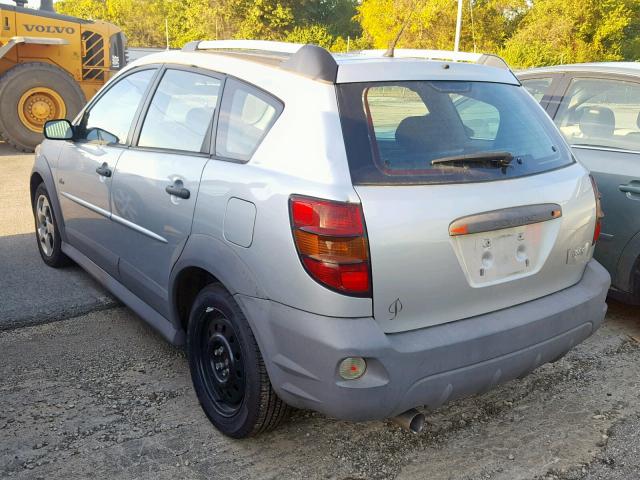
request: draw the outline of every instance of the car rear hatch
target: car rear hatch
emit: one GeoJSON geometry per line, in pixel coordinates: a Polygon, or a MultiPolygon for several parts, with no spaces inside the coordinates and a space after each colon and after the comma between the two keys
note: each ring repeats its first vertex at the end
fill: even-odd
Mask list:
{"type": "Polygon", "coordinates": [[[587,172],[571,158],[571,153],[550,120],[518,85],[471,82],[414,81],[410,82],[359,83],[338,85],[341,119],[354,187],[362,202],[371,259],[374,316],[385,332],[400,332],[477,316],[547,295],[579,282],[591,253],[596,218],[594,193],[587,172]]]}

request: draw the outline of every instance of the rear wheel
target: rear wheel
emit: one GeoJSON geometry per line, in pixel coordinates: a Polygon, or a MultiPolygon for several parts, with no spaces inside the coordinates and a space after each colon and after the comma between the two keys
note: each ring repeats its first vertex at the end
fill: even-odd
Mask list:
{"type": "Polygon", "coordinates": [[[192,308],[189,321],[187,342],[189,363],[195,391],[206,414],[214,425],[223,433],[234,438],[245,438],[275,428],[287,415],[289,408],[277,395],[271,385],[257,342],[245,317],[233,298],[221,285],[215,284],[206,287],[198,294],[192,308]]]}
{"type": "Polygon", "coordinates": [[[18,149],[24,151],[33,151],[36,145],[42,141],[42,131],[45,121],[60,118],[73,118],[85,103],[84,94],[73,78],[65,71],[53,65],[40,62],[32,62],[13,67],[0,78],[0,132],[5,140],[18,149]]]}

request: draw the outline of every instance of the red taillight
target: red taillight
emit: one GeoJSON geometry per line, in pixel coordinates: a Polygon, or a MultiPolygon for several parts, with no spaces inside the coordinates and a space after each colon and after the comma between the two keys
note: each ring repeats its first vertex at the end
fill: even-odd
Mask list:
{"type": "Polygon", "coordinates": [[[601,231],[601,221],[604,216],[601,204],[601,195],[598,189],[597,184],[594,177],[590,174],[590,178],[592,185],[596,201],[596,220],[593,237],[592,244],[595,245],[600,235],[601,231]]]}
{"type": "Polygon", "coordinates": [[[365,233],[362,210],[360,205],[296,196],[292,196],[290,200],[291,220],[297,251],[307,272],[318,282],[341,293],[362,296],[370,295],[370,274],[368,245],[365,233]]]}

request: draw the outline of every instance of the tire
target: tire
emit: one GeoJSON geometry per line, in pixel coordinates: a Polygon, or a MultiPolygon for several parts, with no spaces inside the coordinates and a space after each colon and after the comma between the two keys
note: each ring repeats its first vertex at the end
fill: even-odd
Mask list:
{"type": "Polygon", "coordinates": [[[13,67],[0,77],[0,133],[6,141],[20,151],[31,152],[42,141],[43,137],[39,121],[34,118],[32,127],[39,131],[31,130],[21,118],[18,112],[21,98],[30,91],[41,89],[52,104],[58,104],[60,98],[64,106],[63,110],[52,108],[45,120],[50,120],[58,116],[73,119],[86,102],[84,94],[73,78],[65,71],[60,68],[50,64],[39,62],[30,62],[13,67]]]}
{"type": "Polygon", "coordinates": [[[44,183],[40,183],[36,189],[34,197],[33,210],[36,232],[36,240],[39,252],[44,262],[49,266],[54,268],[58,268],[66,266],[70,264],[71,260],[62,252],[61,245],[62,244],[58,226],[52,206],[51,200],[44,183]]]}
{"type": "Polygon", "coordinates": [[[225,435],[235,438],[246,438],[272,429],[278,426],[291,410],[277,395],[271,385],[259,347],[246,318],[233,298],[220,284],[212,284],[200,291],[193,304],[190,315],[187,336],[187,351],[193,384],[203,410],[213,424],[225,435]]]}

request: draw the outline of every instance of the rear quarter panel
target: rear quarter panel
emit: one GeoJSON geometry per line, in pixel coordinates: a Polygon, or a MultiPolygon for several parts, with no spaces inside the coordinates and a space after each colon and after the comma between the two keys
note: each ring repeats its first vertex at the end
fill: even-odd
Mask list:
{"type": "MultiPolygon", "coordinates": [[[[194,217],[193,235],[210,237],[219,247],[216,254],[205,251],[199,252],[215,270],[222,270],[223,282],[232,292],[269,299],[306,311],[326,316],[359,317],[370,316],[372,312],[372,299],[350,297],[333,292],[314,281],[303,268],[294,245],[289,216],[289,198],[291,193],[341,201],[359,202],[350,180],[333,86],[290,75],[290,85],[280,85],[280,92],[289,91],[279,98],[285,103],[283,112],[250,161],[246,164],[214,159],[210,160],[204,169],[194,217]],[[247,248],[232,242],[224,235],[225,217],[231,198],[239,199],[256,205],[252,243],[247,248]]],[[[240,228],[235,220],[233,228],[240,228]]]]}

